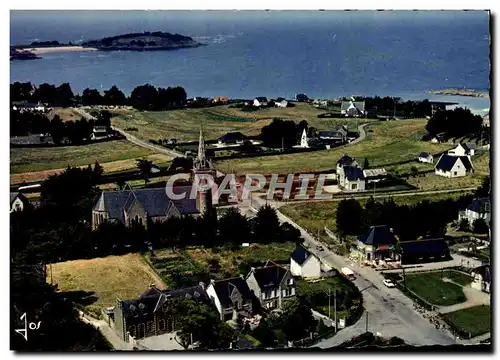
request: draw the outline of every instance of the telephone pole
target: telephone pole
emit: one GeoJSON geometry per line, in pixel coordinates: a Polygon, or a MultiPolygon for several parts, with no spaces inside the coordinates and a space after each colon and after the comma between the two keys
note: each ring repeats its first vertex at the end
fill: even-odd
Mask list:
{"type": "Polygon", "coordinates": [[[365,332],[368,332],[368,312],[366,312],[366,325],[365,332]]]}
{"type": "Polygon", "coordinates": [[[335,332],[337,332],[337,323],[336,306],[336,288],[334,291],[334,316],[335,328],[335,332]]]}

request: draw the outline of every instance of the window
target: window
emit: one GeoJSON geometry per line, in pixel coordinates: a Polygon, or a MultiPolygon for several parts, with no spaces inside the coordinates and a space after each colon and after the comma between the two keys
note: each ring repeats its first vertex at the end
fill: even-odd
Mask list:
{"type": "Polygon", "coordinates": [[[293,278],[291,278],[290,280],[289,278],[288,285],[293,285],[294,281],[293,283],[293,278]]]}
{"type": "Polygon", "coordinates": [[[456,170],[454,173],[454,176],[458,175],[457,174],[456,170]]]}
{"type": "Polygon", "coordinates": [[[266,294],[264,291],[262,294],[262,299],[266,299],[266,294]]]}
{"type": "Polygon", "coordinates": [[[295,295],[295,288],[291,288],[291,294],[292,296],[295,295]]]}
{"type": "Polygon", "coordinates": [[[282,295],[283,297],[287,296],[287,291],[286,290],[282,290],[282,295]]]}
{"type": "Polygon", "coordinates": [[[351,187],[352,190],[356,190],[357,188],[357,184],[352,184],[351,187]]]}

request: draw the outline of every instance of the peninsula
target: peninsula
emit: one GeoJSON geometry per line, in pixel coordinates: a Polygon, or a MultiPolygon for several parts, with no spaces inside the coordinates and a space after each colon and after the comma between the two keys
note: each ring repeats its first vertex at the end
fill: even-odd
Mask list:
{"type": "Polygon", "coordinates": [[[195,41],[191,37],[175,34],[157,31],[159,32],[151,32],[133,33],[104,38],[100,40],[94,40],[85,42],[81,44],[84,47],[94,48],[99,50],[112,51],[116,50],[139,51],[171,50],[175,49],[196,47],[204,45],[195,41]]]}
{"type": "Polygon", "coordinates": [[[40,57],[35,53],[30,51],[24,50],[19,50],[12,48],[11,47],[10,52],[10,60],[29,60],[40,59],[40,57]]]}
{"type": "Polygon", "coordinates": [[[431,91],[428,91],[429,94],[444,95],[469,96],[467,97],[489,97],[488,93],[484,92],[480,92],[475,90],[469,89],[459,89],[453,88],[451,89],[447,89],[431,91]]]}

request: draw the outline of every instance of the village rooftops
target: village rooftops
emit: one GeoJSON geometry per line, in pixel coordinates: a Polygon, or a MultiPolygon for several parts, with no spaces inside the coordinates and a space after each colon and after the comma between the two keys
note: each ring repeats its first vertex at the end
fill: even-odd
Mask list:
{"type": "Polygon", "coordinates": [[[482,198],[480,199],[474,199],[471,204],[467,207],[468,210],[481,214],[489,213],[490,209],[490,202],[488,198],[482,198]]]}
{"type": "Polygon", "coordinates": [[[292,251],[291,257],[297,264],[302,265],[309,257],[311,255],[303,246],[299,245],[300,246],[297,246],[293,252],[292,251]]]}
{"type": "Polygon", "coordinates": [[[245,280],[241,277],[234,277],[236,278],[226,279],[222,280],[213,282],[214,289],[221,304],[223,308],[228,308],[232,306],[231,295],[235,288],[240,292],[243,299],[252,299],[252,293],[249,288],[245,280]]]}
{"type": "Polygon", "coordinates": [[[285,276],[288,270],[278,265],[270,263],[272,264],[264,266],[266,267],[253,269],[254,275],[257,282],[260,288],[263,289],[279,287],[281,282],[285,276]]]}
{"type": "Polygon", "coordinates": [[[467,171],[469,171],[473,170],[473,167],[471,162],[468,156],[454,156],[446,154],[443,154],[438,161],[435,168],[439,170],[446,171],[451,171],[451,170],[455,164],[458,159],[462,159],[461,160],[467,171]]]}
{"type": "Polygon", "coordinates": [[[366,245],[371,245],[377,247],[383,245],[395,245],[397,242],[396,236],[392,233],[387,225],[380,225],[376,226],[371,226],[369,230],[364,234],[358,237],[358,241],[359,241],[366,245]]]}

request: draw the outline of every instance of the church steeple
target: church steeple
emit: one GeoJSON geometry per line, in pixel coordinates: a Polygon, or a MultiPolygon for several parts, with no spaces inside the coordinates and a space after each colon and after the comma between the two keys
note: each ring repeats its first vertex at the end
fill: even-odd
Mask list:
{"type": "Polygon", "coordinates": [[[199,141],[199,145],[197,159],[199,163],[204,163],[206,159],[205,152],[205,147],[203,133],[203,126],[201,126],[200,129],[199,141]]]}

